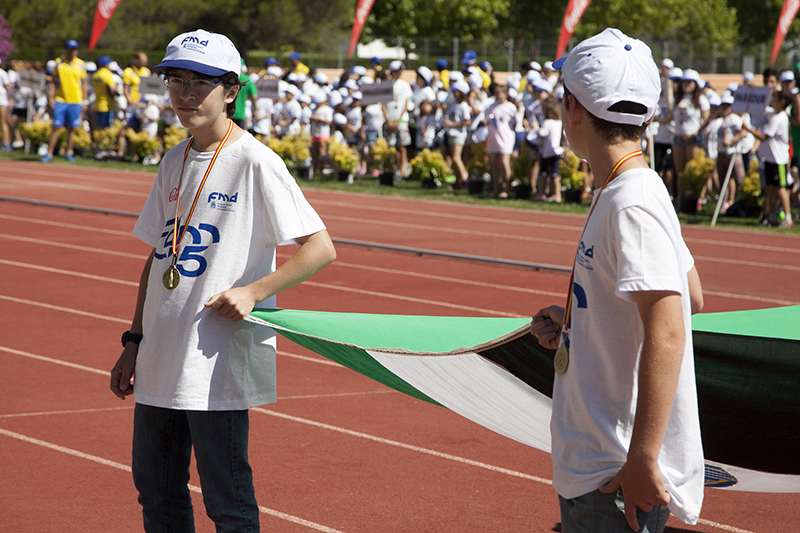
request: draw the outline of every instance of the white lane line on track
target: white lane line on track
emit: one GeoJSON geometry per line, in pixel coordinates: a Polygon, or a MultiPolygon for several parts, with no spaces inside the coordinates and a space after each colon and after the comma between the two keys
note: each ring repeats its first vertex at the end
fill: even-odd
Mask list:
{"type": "Polygon", "coordinates": [[[95,226],[90,226],[75,224],[71,224],[60,221],[46,220],[42,219],[4,214],[0,213],[0,219],[4,219],[36,224],[88,231],[113,235],[135,238],[132,231],[127,231],[113,230],[95,226]]]}
{"type": "Polygon", "coordinates": [[[715,291],[712,291],[704,289],[702,294],[707,295],[727,298],[747,300],[772,304],[782,305],[780,306],[796,305],[800,302],[754,296],[742,295],[731,293],[715,291]]]}
{"type": "Polygon", "coordinates": [[[796,271],[800,271],[800,266],[784,264],[778,264],[768,263],[749,261],[701,256],[694,255],[695,260],[699,260],[734,265],[749,266],[768,269],[769,268],[774,269],[796,271]]]}
{"type": "Polygon", "coordinates": [[[516,477],[551,485],[552,481],[547,479],[500,467],[429,449],[363,433],[331,425],[262,408],[252,408],[253,411],[320,428],[368,440],[449,460],[516,477]]]}
{"type": "Polygon", "coordinates": [[[90,408],[86,409],[64,410],[56,411],[38,412],[22,413],[6,414],[0,415],[0,419],[32,417],[39,416],[58,416],[74,414],[81,414],[99,412],[129,410],[133,410],[133,404],[132,406],[109,408],[90,408]]]}
{"type": "Polygon", "coordinates": [[[396,390],[384,390],[361,392],[337,393],[326,394],[308,395],[284,396],[279,396],[277,401],[288,400],[313,399],[342,397],[361,396],[365,396],[385,394],[399,394],[396,390]]]}
{"type": "Polygon", "coordinates": [[[95,247],[89,247],[75,244],[21,236],[5,234],[0,233],[0,240],[5,239],[16,241],[45,245],[81,251],[98,253],[120,257],[146,260],[147,255],[116,251],[95,247]]]}
{"type": "Polygon", "coordinates": [[[115,183],[131,185],[139,185],[146,186],[149,191],[156,177],[156,173],[147,176],[143,176],[135,174],[130,174],[130,177],[113,177],[106,175],[98,175],[87,173],[76,174],[67,172],[55,171],[32,170],[25,168],[15,168],[14,173],[26,174],[38,177],[47,177],[73,179],[92,181],[99,181],[103,183],[115,183]]]}
{"type": "MultiPolygon", "coordinates": [[[[795,254],[800,254],[800,241],[794,242],[791,244],[795,247],[784,247],[746,243],[722,241],[718,241],[709,239],[692,238],[684,237],[684,241],[688,243],[694,243],[711,245],[724,246],[749,250],[758,250],[790,253],[795,254]]],[[[792,235],[780,235],[784,237],[794,238],[792,235]]],[[[771,236],[773,234],[766,234],[771,236]]]]}
{"type": "MultiPolygon", "coordinates": [[[[436,217],[463,221],[493,223],[511,225],[518,227],[531,227],[581,232],[583,219],[579,219],[580,224],[573,226],[569,226],[562,224],[535,222],[508,219],[474,216],[466,214],[455,214],[421,210],[395,208],[344,202],[338,202],[326,200],[315,200],[313,204],[327,205],[335,207],[344,207],[350,209],[361,209],[382,212],[388,212],[418,216],[436,217]]],[[[320,215],[327,219],[329,215],[320,215]]]]}
{"type": "Polygon", "coordinates": [[[105,281],[111,283],[135,287],[139,286],[138,282],[123,280],[101,276],[92,275],[80,272],[72,271],[45,266],[0,259],[0,264],[41,271],[65,275],[73,276],[96,281],[105,281]]]}
{"type": "Polygon", "coordinates": [[[71,191],[83,191],[101,193],[105,193],[116,196],[127,196],[141,198],[148,198],[149,192],[141,192],[126,191],[118,189],[110,189],[98,187],[80,185],[69,183],[64,183],[41,181],[33,181],[25,179],[20,179],[1,177],[0,183],[8,183],[24,185],[31,188],[36,187],[58,189],[67,189],[71,191]]]}
{"type": "MultiPolygon", "coordinates": [[[[0,429],[0,435],[4,435],[27,443],[37,445],[55,451],[97,463],[130,473],[132,471],[130,466],[90,454],[24,435],[3,429],[0,429]]],[[[260,512],[278,518],[304,526],[309,528],[327,533],[344,533],[338,530],[275,510],[261,506],[258,506],[260,512]]],[[[202,494],[201,488],[195,485],[189,484],[188,488],[195,493],[202,494]]]]}
{"type": "Polygon", "coordinates": [[[449,303],[432,300],[418,298],[391,294],[367,290],[339,286],[308,281],[304,281],[302,285],[322,288],[379,297],[425,304],[455,309],[489,314],[507,317],[522,318],[528,316],[514,313],[510,313],[482,308],[449,303]]]}
{"type": "Polygon", "coordinates": [[[130,324],[131,320],[127,320],[89,312],[83,311],[77,309],[53,305],[42,302],[38,302],[26,299],[22,299],[0,294],[0,300],[3,300],[15,303],[30,305],[38,307],[66,313],[74,314],[91,318],[125,324],[130,324]]]}
{"type": "Polygon", "coordinates": [[[488,237],[494,240],[499,239],[506,239],[559,245],[560,246],[566,245],[575,248],[578,242],[569,241],[561,239],[551,239],[521,235],[511,235],[498,232],[487,232],[427,225],[375,220],[376,219],[365,219],[335,215],[326,215],[324,220],[336,220],[340,221],[371,225],[389,226],[395,228],[402,228],[424,230],[429,232],[434,231],[472,236],[488,237]]]}
{"type": "Polygon", "coordinates": [[[104,376],[105,377],[110,377],[110,370],[101,370],[86,366],[45,356],[35,354],[11,348],[4,346],[0,346],[0,352],[4,352],[29,358],[40,361],[59,365],[92,373],[104,376]]]}

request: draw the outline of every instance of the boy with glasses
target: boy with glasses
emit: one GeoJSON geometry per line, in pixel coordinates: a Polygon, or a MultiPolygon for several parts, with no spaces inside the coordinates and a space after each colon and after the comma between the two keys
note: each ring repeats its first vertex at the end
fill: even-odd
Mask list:
{"type": "Polygon", "coordinates": [[[169,44],[164,61],[156,67],[164,69],[173,109],[183,125],[194,135],[166,154],[133,233],[153,248],[143,268],[131,329],[122,335],[123,351],[111,373],[111,390],[121,399],[135,393],[132,473],[142,507],[146,532],[195,530],[188,486],[190,455],[194,447],[206,511],[219,531],[258,531],[258,511],[248,457],[248,408],[276,401],[274,332],[242,320],[255,307],[275,307],[275,294],[307,279],[335,258],[335,251],[324,226],[277,155],[231,121],[239,88],[240,55],[230,40],[221,35],[199,30],[179,35],[169,44]],[[276,245],[300,244],[295,254],[276,270],[276,245]]]}

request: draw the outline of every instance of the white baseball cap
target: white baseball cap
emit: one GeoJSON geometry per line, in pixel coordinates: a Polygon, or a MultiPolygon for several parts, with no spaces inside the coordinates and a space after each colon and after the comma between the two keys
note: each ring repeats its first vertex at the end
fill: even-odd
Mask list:
{"type": "Polygon", "coordinates": [[[313,103],[318,104],[320,104],[328,100],[328,96],[326,92],[324,90],[320,89],[313,96],[313,103]]]}
{"type": "Polygon", "coordinates": [[[628,37],[619,30],[610,28],[597,35],[582,42],[573,49],[569,55],[554,62],[554,68],[561,68],[565,86],[577,99],[585,109],[598,118],[614,123],[640,126],[646,124],[655,115],[661,91],[660,76],[650,49],[644,42],[628,37]],[[616,110],[615,105],[623,102],[631,102],[643,106],[642,114],[616,110]]]}
{"type": "Polygon", "coordinates": [[[536,61],[531,61],[530,64],[529,63],[531,69],[541,72],[542,68],[540,64],[536,61]]]}
{"type": "Polygon", "coordinates": [[[458,91],[465,95],[469,94],[470,90],[470,86],[465,81],[461,80],[453,83],[451,83],[450,87],[452,91],[458,91]]]}
{"type": "Polygon", "coordinates": [[[790,81],[795,81],[795,77],[793,72],[791,70],[787,70],[782,72],[780,76],[780,80],[781,82],[790,81]]]}
{"type": "Polygon", "coordinates": [[[283,72],[281,68],[277,66],[271,66],[267,68],[267,74],[279,78],[283,75],[283,72]]]}
{"type": "Polygon", "coordinates": [[[392,72],[405,69],[405,66],[402,61],[398,60],[396,60],[391,62],[388,68],[389,71],[392,72]]]}
{"type": "Polygon", "coordinates": [[[237,73],[241,72],[241,60],[239,52],[233,44],[226,36],[199,29],[192,32],[184,33],[174,38],[167,47],[167,52],[164,60],[154,68],[181,68],[211,76],[221,76],[229,72],[237,73]]]}
{"type": "Polygon", "coordinates": [[[668,69],[670,69],[674,67],[674,63],[671,59],[667,58],[665,58],[661,61],[660,65],[667,68],[668,69]]]}
{"type": "Polygon", "coordinates": [[[743,74],[743,78],[745,82],[750,82],[754,81],[754,75],[752,72],[748,71],[743,74]]]}
{"type": "Polygon", "coordinates": [[[727,91],[722,95],[721,100],[721,104],[733,104],[734,102],[734,96],[731,92],[727,91]]]}
{"type": "Polygon", "coordinates": [[[430,84],[432,79],[433,79],[433,75],[431,71],[428,67],[424,66],[422,66],[417,69],[417,73],[425,80],[428,85],[430,84]]]}
{"type": "Polygon", "coordinates": [[[692,69],[684,69],[683,74],[682,81],[693,81],[700,85],[701,81],[699,74],[696,70],[692,69]]]}
{"type": "Polygon", "coordinates": [[[683,77],[683,72],[681,68],[677,67],[673,67],[669,69],[668,74],[668,78],[671,80],[681,80],[683,77]]]}

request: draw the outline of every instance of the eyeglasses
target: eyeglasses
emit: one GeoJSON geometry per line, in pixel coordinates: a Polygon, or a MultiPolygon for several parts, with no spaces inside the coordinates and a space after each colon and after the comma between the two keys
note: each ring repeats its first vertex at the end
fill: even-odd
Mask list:
{"type": "Polygon", "coordinates": [[[196,78],[188,80],[175,76],[168,76],[164,81],[166,86],[171,89],[182,89],[183,87],[188,85],[192,90],[199,91],[206,91],[210,90],[217,85],[222,84],[223,80],[212,81],[200,78],[196,78]]]}

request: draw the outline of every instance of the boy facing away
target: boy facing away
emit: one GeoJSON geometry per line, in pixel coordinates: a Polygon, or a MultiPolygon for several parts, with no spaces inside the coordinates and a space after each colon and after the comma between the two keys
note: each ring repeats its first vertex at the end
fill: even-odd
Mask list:
{"type": "Polygon", "coordinates": [[[699,279],[662,179],[648,167],[641,153],[641,139],[657,108],[661,87],[658,70],[647,45],[610,28],[602,33],[581,43],[566,57],[554,65],[562,70],[565,89],[561,112],[564,131],[575,153],[591,165],[597,190],[577,250],[566,310],[555,305],[541,310],[534,316],[531,329],[543,346],[557,350],[551,427],[554,482],[561,506],[562,531],[636,531],[663,532],[670,511],[686,523],[696,523],[703,499],[704,465],[697,406],[691,335],[691,313],[702,308],[702,293],[699,279]]]}
{"type": "Polygon", "coordinates": [[[240,56],[233,44],[224,36],[200,30],[179,35],[169,44],[165,59],[157,68],[164,69],[174,112],[194,136],[166,154],[133,233],[153,248],[143,268],[132,326],[123,336],[123,351],[111,373],[111,390],[121,399],[135,392],[132,471],[147,532],[194,531],[193,512],[188,488],[190,455],[194,447],[205,506],[218,531],[258,531],[259,518],[248,455],[248,408],[276,401],[275,332],[241,321],[255,307],[275,307],[275,294],[303,281],[335,259],[335,251],[324,226],[277,155],[232,122],[239,82],[240,56]],[[276,245],[301,245],[289,260],[276,269],[276,245]]]}

